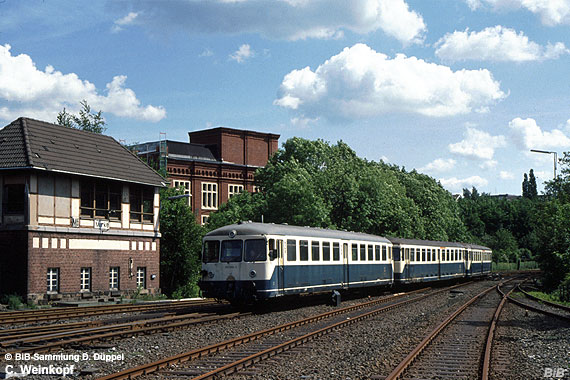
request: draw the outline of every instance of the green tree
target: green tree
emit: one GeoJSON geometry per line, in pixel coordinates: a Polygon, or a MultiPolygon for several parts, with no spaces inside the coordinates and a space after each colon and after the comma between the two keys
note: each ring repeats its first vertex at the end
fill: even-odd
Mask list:
{"type": "Polygon", "coordinates": [[[105,122],[101,110],[96,113],[92,112],[90,107],[86,100],[82,100],[80,103],[82,107],[78,115],[68,113],[65,108],[57,114],[57,124],[70,128],[73,128],[82,130],[101,134],[106,131],[105,122]]]}
{"type": "Polygon", "coordinates": [[[528,178],[527,173],[524,173],[524,176],[522,184],[522,196],[526,198],[532,198],[530,197],[529,188],[529,182],[528,178]]]}
{"type": "Polygon", "coordinates": [[[534,173],[533,169],[530,169],[528,181],[528,190],[529,198],[534,199],[538,196],[536,179],[534,173]]]}
{"type": "Polygon", "coordinates": [[[197,296],[199,291],[197,284],[200,275],[201,265],[200,259],[201,241],[204,234],[204,229],[196,223],[195,217],[192,213],[186,198],[168,199],[177,195],[182,195],[182,191],[172,188],[161,189],[160,228],[162,236],[161,241],[161,260],[160,267],[162,291],[169,296],[182,297],[197,296]]]}

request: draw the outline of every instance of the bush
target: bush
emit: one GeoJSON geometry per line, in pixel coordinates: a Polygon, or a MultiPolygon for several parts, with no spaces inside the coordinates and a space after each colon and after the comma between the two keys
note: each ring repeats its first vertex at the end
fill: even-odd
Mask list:
{"type": "Polygon", "coordinates": [[[7,305],[9,310],[17,310],[23,307],[23,302],[21,297],[17,295],[7,295],[2,298],[2,303],[7,305]]]}

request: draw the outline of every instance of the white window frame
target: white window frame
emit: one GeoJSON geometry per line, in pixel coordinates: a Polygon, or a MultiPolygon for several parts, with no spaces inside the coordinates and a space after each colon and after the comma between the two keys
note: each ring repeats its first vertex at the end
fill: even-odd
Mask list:
{"type": "Polygon", "coordinates": [[[111,291],[115,291],[120,289],[120,267],[110,267],[109,272],[109,288],[111,291]]]}
{"type": "Polygon", "coordinates": [[[208,221],[209,217],[209,215],[202,215],[201,218],[201,225],[205,225],[208,221]]]}
{"type": "Polygon", "coordinates": [[[173,187],[180,190],[183,190],[185,195],[188,195],[188,205],[191,206],[192,202],[191,182],[189,181],[173,180],[173,187]]]}
{"type": "Polygon", "coordinates": [[[89,267],[83,267],[81,268],[80,277],[80,291],[83,292],[90,292],[91,290],[91,268],[89,267]]]}
{"type": "Polygon", "coordinates": [[[146,267],[137,267],[137,273],[136,280],[137,288],[146,289],[146,267]]]}
{"type": "Polygon", "coordinates": [[[59,268],[48,268],[47,271],[47,293],[58,293],[59,291],[59,268]]]}
{"type": "Polygon", "coordinates": [[[202,209],[218,210],[218,184],[210,182],[202,182],[202,209]]]}
{"type": "Polygon", "coordinates": [[[252,193],[256,193],[260,192],[260,187],[255,185],[253,185],[252,192],[252,193]]]}
{"type": "Polygon", "coordinates": [[[228,199],[229,199],[235,195],[236,195],[244,191],[244,187],[243,185],[229,184],[228,185],[228,199]]]}

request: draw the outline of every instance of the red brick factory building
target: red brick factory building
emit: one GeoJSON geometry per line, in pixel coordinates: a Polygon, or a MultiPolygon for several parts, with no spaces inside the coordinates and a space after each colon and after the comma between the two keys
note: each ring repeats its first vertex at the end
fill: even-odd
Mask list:
{"type": "Polygon", "coordinates": [[[210,213],[218,209],[219,205],[225,203],[232,196],[242,191],[255,192],[254,175],[257,169],[266,165],[268,160],[278,149],[278,143],[279,135],[246,130],[241,130],[221,127],[211,129],[189,132],[189,143],[167,140],[158,141],[139,144],[132,148],[140,157],[145,159],[153,166],[157,168],[165,168],[171,182],[171,186],[183,189],[189,195],[188,200],[189,205],[196,216],[197,222],[201,224],[205,223],[210,213]]]}
{"type": "Polygon", "coordinates": [[[138,288],[143,293],[155,293],[159,291],[159,262],[160,238],[158,218],[159,212],[159,188],[168,185],[165,179],[111,137],[69,128],[26,118],[20,118],[0,130],[0,264],[0,294],[18,294],[37,302],[70,298],[110,297],[135,292],[138,288]]]}

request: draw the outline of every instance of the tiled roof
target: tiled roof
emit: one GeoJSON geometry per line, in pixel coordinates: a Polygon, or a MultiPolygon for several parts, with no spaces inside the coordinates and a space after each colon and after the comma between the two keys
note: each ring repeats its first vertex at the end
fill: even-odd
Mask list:
{"type": "Polygon", "coordinates": [[[28,168],[59,172],[145,184],[156,186],[164,186],[166,180],[111,137],[95,133],[84,131],[26,118],[19,118],[0,131],[0,168],[28,168]]]}

